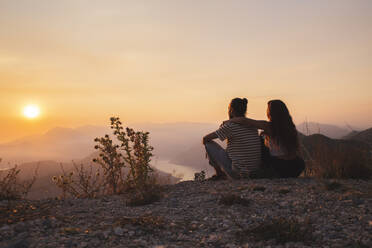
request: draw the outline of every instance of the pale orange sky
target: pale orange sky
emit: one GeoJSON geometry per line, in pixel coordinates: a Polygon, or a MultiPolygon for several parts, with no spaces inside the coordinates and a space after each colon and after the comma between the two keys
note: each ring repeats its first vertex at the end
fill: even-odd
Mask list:
{"type": "Polygon", "coordinates": [[[22,136],[45,131],[56,126],[72,127],[87,124],[107,125],[110,115],[118,115],[127,122],[218,122],[226,118],[227,105],[232,97],[247,97],[249,101],[249,116],[256,118],[265,118],[266,102],[274,98],[283,99],[288,105],[296,123],[306,120],[326,123],[364,127],[372,127],[372,116],[369,112],[372,108],[372,1],[352,0],[309,1],[301,0],[265,1],[231,0],[227,1],[211,0],[198,1],[164,0],[103,1],[83,0],[59,1],[43,0],[26,1],[0,0],[0,141],[6,141],[22,136]],[[42,113],[40,119],[28,120],[22,116],[22,108],[29,103],[40,105],[42,113]]]}

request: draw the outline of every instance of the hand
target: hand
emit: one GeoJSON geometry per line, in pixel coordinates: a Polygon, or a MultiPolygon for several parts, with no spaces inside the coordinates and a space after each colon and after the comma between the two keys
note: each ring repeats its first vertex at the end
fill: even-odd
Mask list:
{"type": "Polygon", "coordinates": [[[204,145],[209,141],[205,135],[202,140],[203,145],[204,145]]]}
{"type": "Polygon", "coordinates": [[[202,141],[203,145],[204,145],[212,140],[209,136],[210,135],[205,135],[207,136],[204,136],[202,141]]]}
{"type": "Polygon", "coordinates": [[[215,132],[214,132],[212,133],[211,133],[207,135],[204,136],[202,142],[204,145],[209,142],[216,138],[217,138],[217,136],[215,132]]]}

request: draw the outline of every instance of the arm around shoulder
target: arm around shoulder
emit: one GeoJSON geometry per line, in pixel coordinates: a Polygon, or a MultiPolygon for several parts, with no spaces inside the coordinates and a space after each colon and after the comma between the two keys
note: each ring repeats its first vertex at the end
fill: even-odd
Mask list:
{"type": "Polygon", "coordinates": [[[270,123],[266,121],[262,120],[256,120],[244,117],[235,117],[230,120],[230,122],[237,123],[242,125],[251,127],[263,130],[268,133],[270,133],[270,123]]]}

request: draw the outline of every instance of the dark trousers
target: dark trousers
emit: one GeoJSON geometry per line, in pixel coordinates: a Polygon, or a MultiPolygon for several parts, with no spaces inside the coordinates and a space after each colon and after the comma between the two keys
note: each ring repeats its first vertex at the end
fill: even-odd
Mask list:
{"type": "Polygon", "coordinates": [[[305,163],[303,159],[299,157],[294,158],[296,159],[290,160],[286,160],[271,156],[266,162],[266,168],[271,171],[272,171],[275,176],[273,177],[286,178],[293,178],[297,177],[304,171],[305,167],[305,163]]]}

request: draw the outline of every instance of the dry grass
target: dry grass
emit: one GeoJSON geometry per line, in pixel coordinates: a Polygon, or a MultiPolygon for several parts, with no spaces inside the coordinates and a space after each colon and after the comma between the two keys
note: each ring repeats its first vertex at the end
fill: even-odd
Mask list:
{"type": "Polygon", "coordinates": [[[238,195],[234,194],[225,194],[227,195],[222,195],[220,199],[219,200],[219,204],[225,205],[229,206],[237,204],[240,205],[245,206],[249,206],[251,202],[249,199],[245,199],[238,195]]]}
{"type": "Polygon", "coordinates": [[[10,206],[0,206],[0,226],[7,224],[12,224],[20,222],[43,218],[49,217],[51,213],[51,209],[53,205],[46,202],[44,203],[36,202],[22,201],[18,201],[10,206]]]}
{"type": "Polygon", "coordinates": [[[153,214],[148,214],[143,216],[135,217],[122,217],[118,220],[116,222],[113,226],[125,226],[129,224],[131,225],[138,226],[145,229],[149,231],[151,231],[155,229],[162,229],[166,228],[167,224],[165,219],[161,216],[151,215],[153,214]]]}
{"type": "MultiPolygon", "coordinates": [[[[20,180],[19,175],[20,171],[16,166],[12,168],[7,170],[0,171],[0,201],[3,200],[8,200],[8,201],[20,199],[25,198],[30,191],[36,180],[37,176],[37,168],[32,179],[28,180],[20,180]]],[[[0,161],[1,163],[1,158],[0,161]]]]}
{"type": "Polygon", "coordinates": [[[359,179],[370,179],[372,176],[372,165],[370,148],[363,144],[355,141],[333,140],[321,135],[314,135],[303,138],[305,159],[307,157],[305,176],[321,178],[335,178],[344,179],[348,178],[359,179]]]}
{"type": "Polygon", "coordinates": [[[74,171],[67,173],[64,169],[62,165],[61,166],[62,175],[58,176],[54,176],[52,179],[58,188],[59,187],[62,191],[62,198],[64,199],[69,197],[80,198],[96,198],[104,193],[103,180],[98,167],[93,165],[86,168],[83,164],[79,165],[74,164],[74,171]]]}
{"type": "Polygon", "coordinates": [[[310,242],[313,240],[312,231],[313,233],[312,227],[309,221],[303,222],[301,223],[294,219],[276,218],[265,222],[252,228],[246,229],[236,233],[237,240],[241,242],[245,242],[250,239],[257,241],[264,241],[275,240],[276,243],[280,244],[284,244],[288,242],[310,242]]]}
{"type": "Polygon", "coordinates": [[[278,193],[280,194],[284,194],[282,195],[290,193],[290,190],[287,188],[281,188],[283,189],[279,189],[278,193]]]}
{"type": "Polygon", "coordinates": [[[255,185],[251,187],[252,191],[257,191],[262,192],[266,190],[266,188],[262,186],[257,186],[255,185]]]}
{"type": "Polygon", "coordinates": [[[152,186],[145,189],[135,190],[134,191],[127,194],[126,205],[131,206],[141,206],[150,204],[160,200],[163,196],[162,189],[163,188],[155,184],[152,185],[152,186]]]}
{"type": "Polygon", "coordinates": [[[369,248],[371,247],[365,244],[360,240],[356,240],[358,241],[354,241],[351,245],[350,243],[350,248],[369,248]]]}
{"type": "Polygon", "coordinates": [[[324,188],[328,191],[332,191],[339,190],[344,188],[344,185],[336,181],[325,181],[323,182],[324,188]]]}
{"type": "Polygon", "coordinates": [[[93,198],[104,195],[121,194],[129,192],[128,204],[134,206],[148,204],[157,200],[162,196],[157,189],[157,182],[153,170],[150,166],[153,148],[149,144],[149,132],[135,131],[130,128],[124,128],[119,118],[113,117],[110,119],[115,141],[108,135],[95,139],[96,144],[94,148],[99,152],[98,156],[91,162],[95,163],[88,167],[74,165],[74,172],[67,173],[62,169],[62,175],[53,177],[53,180],[63,193],[62,197],[85,198],[93,198]]]}

